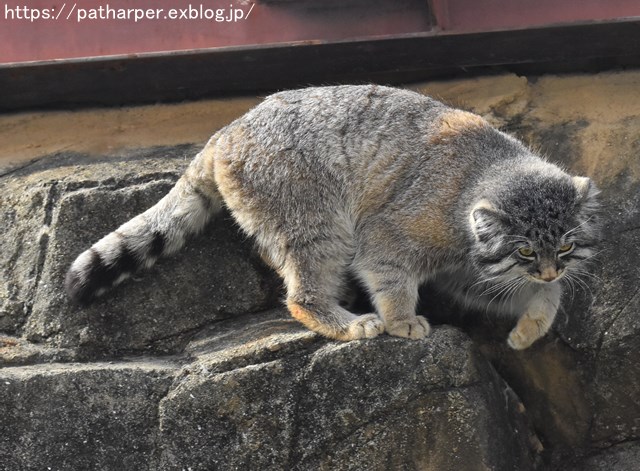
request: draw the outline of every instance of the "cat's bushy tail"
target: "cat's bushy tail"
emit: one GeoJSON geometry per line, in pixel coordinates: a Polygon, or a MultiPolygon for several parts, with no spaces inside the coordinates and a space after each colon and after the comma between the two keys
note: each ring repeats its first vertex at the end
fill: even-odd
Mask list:
{"type": "Polygon", "coordinates": [[[140,270],[151,267],[159,257],[177,252],[184,244],[187,237],[202,230],[212,216],[222,209],[222,200],[213,180],[204,169],[202,159],[196,159],[186,172],[167,195],[151,208],[127,222],[100,240],[76,258],[67,273],[65,283],[66,290],[71,299],[80,304],[86,304],[119,284],[140,270]]]}

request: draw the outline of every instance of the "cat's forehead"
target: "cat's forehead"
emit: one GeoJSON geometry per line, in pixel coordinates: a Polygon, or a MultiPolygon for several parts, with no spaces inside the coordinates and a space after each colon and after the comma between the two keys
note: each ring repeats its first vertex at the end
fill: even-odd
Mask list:
{"type": "Polygon", "coordinates": [[[576,191],[570,179],[551,179],[538,176],[522,177],[511,185],[503,196],[505,209],[511,209],[525,215],[537,216],[543,214],[557,218],[564,214],[573,213],[576,202],[576,191]]]}
{"type": "Polygon", "coordinates": [[[562,180],[538,181],[532,179],[522,181],[520,187],[509,192],[505,199],[503,208],[508,215],[510,223],[519,232],[529,238],[551,243],[562,236],[575,219],[576,205],[576,191],[570,183],[562,180]]]}

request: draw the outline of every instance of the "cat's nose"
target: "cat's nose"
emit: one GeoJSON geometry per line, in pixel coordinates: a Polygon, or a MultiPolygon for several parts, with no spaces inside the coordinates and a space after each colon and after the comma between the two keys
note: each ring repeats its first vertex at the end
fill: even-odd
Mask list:
{"type": "Polygon", "coordinates": [[[540,271],[540,279],[547,282],[550,282],[554,280],[559,276],[555,267],[546,267],[540,271]]]}

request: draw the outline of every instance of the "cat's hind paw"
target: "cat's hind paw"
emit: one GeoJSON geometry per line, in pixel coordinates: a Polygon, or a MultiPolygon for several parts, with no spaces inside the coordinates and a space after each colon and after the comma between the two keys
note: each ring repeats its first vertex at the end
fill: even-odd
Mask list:
{"type": "Polygon", "coordinates": [[[416,316],[412,318],[394,322],[387,324],[386,330],[390,335],[415,340],[422,339],[429,335],[431,331],[431,328],[427,320],[421,316],[416,316]]]}

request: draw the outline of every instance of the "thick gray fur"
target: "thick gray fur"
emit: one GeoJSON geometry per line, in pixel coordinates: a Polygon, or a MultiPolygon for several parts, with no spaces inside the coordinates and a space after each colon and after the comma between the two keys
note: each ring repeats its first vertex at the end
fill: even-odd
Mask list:
{"type": "Polygon", "coordinates": [[[414,313],[419,284],[433,278],[463,304],[517,316],[520,320],[508,338],[512,348],[525,348],[548,331],[559,306],[562,282],[579,283],[598,241],[596,188],[588,178],[571,176],[539,157],[514,138],[491,127],[478,116],[455,109],[417,93],[380,86],[339,86],[314,88],[277,93],[214,135],[175,187],[160,203],[109,235],[78,257],[68,272],[66,289],[75,300],[90,300],[140,268],[150,266],[158,256],[178,250],[187,235],[199,231],[224,202],[244,231],[253,237],[265,259],[284,278],[291,314],[310,328],[328,337],[347,340],[386,333],[418,340],[429,333],[428,321],[414,313]],[[357,317],[340,306],[339,301],[347,272],[359,279],[369,292],[377,312],[357,317]]]}

